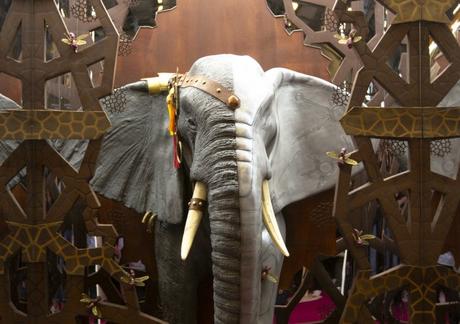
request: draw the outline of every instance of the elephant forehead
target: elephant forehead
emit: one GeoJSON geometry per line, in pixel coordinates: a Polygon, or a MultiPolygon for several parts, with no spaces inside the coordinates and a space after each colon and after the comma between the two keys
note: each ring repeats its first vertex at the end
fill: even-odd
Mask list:
{"type": "Polygon", "coordinates": [[[235,121],[249,125],[253,125],[257,113],[267,98],[274,92],[270,82],[264,78],[264,72],[254,60],[244,60],[244,59],[233,65],[233,70],[234,92],[240,99],[240,107],[235,110],[235,121]]]}

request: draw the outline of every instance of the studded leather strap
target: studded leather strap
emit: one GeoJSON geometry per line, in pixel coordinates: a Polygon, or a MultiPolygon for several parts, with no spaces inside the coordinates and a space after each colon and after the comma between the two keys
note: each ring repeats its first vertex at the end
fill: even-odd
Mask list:
{"type": "Polygon", "coordinates": [[[225,104],[230,108],[235,109],[239,107],[240,103],[240,99],[230,90],[226,88],[220,84],[203,76],[190,76],[186,74],[180,77],[178,81],[178,86],[183,88],[188,87],[193,87],[201,90],[205,92],[219,100],[225,104]]]}
{"type": "Polygon", "coordinates": [[[189,203],[189,209],[191,210],[195,210],[202,211],[202,212],[206,209],[207,205],[207,201],[199,198],[192,198],[189,203]]]}

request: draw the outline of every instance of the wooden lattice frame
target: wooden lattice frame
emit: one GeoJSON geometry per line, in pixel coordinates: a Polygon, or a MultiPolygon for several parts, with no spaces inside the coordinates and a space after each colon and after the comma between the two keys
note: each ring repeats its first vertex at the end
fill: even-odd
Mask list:
{"type": "MultiPolygon", "coordinates": [[[[447,273],[435,266],[460,200],[456,192],[460,184],[459,177],[455,180],[430,171],[430,141],[448,136],[458,137],[447,130],[439,134],[437,127],[414,129],[410,124],[416,120],[408,116],[415,111],[413,107],[421,107],[423,112],[431,112],[444,123],[443,115],[448,109],[453,115],[454,124],[460,120],[458,108],[442,109],[435,108],[457,82],[460,76],[460,49],[446,22],[444,13],[454,4],[454,0],[441,3],[436,1],[425,1],[425,8],[415,1],[408,0],[404,10],[391,1],[380,1],[396,14],[395,20],[373,50],[362,41],[353,46],[363,62],[363,68],[357,72],[346,116],[341,120],[346,132],[353,136],[358,149],[350,157],[363,163],[369,182],[355,190],[350,187],[352,166],[341,164],[335,199],[334,213],[345,243],[351,253],[359,269],[341,319],[342,323],[366,323],[372,321],[368,310],[364,305],[370,298],[397,288],[408,287],[410,299],[410,314],[412,323],[431,323],[436,321],[434,284],[456,283],[460,279],[456,273],[447,273]],[[348,215],[354,210],[375,200],[379,202],[398,249],[402,264],[407,265],[394,268],[371,278],[370,266],[365,249],[356,244],[348,215]],[[368,123],[366,108],[351,108],[362,106],[369,85],[375,79],[401,106],[400,111],[406,111],[405,118],[397,118],[396,127],[374,127],[377,123],[368,123]],[[408,140],[410,170],[385,178],[382,174],[369,136],[408,140]],[[407,34],[408,40],[410,81],[403,80],[385,62],[407,34]],[[432,82],[430,80],[429,35],[434,39],[451,63],[447,69],[432,82]],[[405,221],[394,195],[406,190],[410,191],[409,206],[411,218],[405,221]],[[434,217],[431,210],[432,190],[442,196],[434,217]],[[426,8],[436,8],[437,15],[426,16],[426,8]],[[361,133],[356,132],[357,116],[360,122],[361,133]],[[402,129],[412,131],[402,133],[402,129]]],[[[361,12],[347,11],[350,2],[337,1],[333,10],[341,22],[352,23],[359,35],[366,35],[367,31],[361,12]]],[[[385,123],[385,114],[377,114],[377,122],[385,123]]]]}
{"type": "MultiPolygon", "coordinates": [[[[305,33],[305,44],[316,47],[320,47],[325,44],[332,47],[338,53],[343,57],[336,71],[332,72],[331,79],[334,84],[341,84],[345,81],[349,82],[354,79],[357,72],[362,67],[362,63],[359,54],[351,50],[345,44],[338,44],[337,39],[333,36],[339,32],[330,28],[319,31],[315,31],[296,15],[292,5],[292,0],[283,0],[286,15],[287,19],[291,21],[305,33]]],[[[376,1],[374,9],[375,17],[375,34],[369,39],[368,44],[369,48],[373,48],[384,33],[384,13],[385,7],[376,1]]],[[[332,14],[337,17],[333,10],[335,0],[302,0],[302,2],[324,6],[329,15],[332,14]]],[[[364,16],[361,11],[356,11],[360,18],[361,27],[367,29],[362,31],[363,38],[366,39],[368,31],[364,16]]],[[[354,1],[351,5],[355,10],[362,9],[364,1],[354,1]]],[[[387,21],[391,21],[393,17],[392,13],[388,13],[387,21]]]]}
{"type": "Polygon", "coordinates": [[[112,321],[125,323],[135,320],[145,323],[160,323],[161,321],[140,312],[135,287],[123,283],[122,278],[130,280],[132,276],[113,260],[114,245],[117,234],[113,226],[98,224],[95,213],[100,206],[98,198],[89,184],[95,170],[96,161],[102,141],[102,135],[110,124],[98,101],[112,91],[118,44],[118,34],[101,0],[90,0],[106,36],[100,41],[77,52],[59,40],[69,32],[53,0],[14,0],[11,6],[0,34],[0,71],[21,80],[23,87],[23,109],[1,111],[0,117],[4,122],[5,131],[1,135],[1,139],[13,138],[21,141],[17,148],[0,167],[0,201],[6,208],[4,219],[8,225],[9,233],[0,240],[0,312],[3,323],[23,322],[44,323],[71,323],[77,315],[88,315],[87,306],[79,301],[88,283],[85,272],[87,266],[97,264],[121,284],[125,305],[102,303],[103,316],[112,321]],[[83,111],[56,111],[44,109],[45,82],[51,78],[71,72],[77,87],[83,111]],[[103,237],[103,246],[98,248],[78,248],[63,237],[58,231],[64,218],[79,199],[86,205],[82,215],[88,233],[103,237]],[[47,250],[64,259],[67,274],[66,287],[66,303],[63,311],[50,315],[47,290],[47,250]],[[27,264],[27,314],[21,312],[14,307],[9,289],[8,272],[4,270],[8,258],[18,251],[22,252],[22,261],[27,264]],[[60,139],[76,138],[90,140],[79,170],[69,164],[46,140],[51,138],[60,139]],[[65,188],[50,208],[46,210],[44,169],[50,170],[65,184],[65,188]],[[26,168],[27,200],[25,206],[21,206],[7,186],[8,182],[24,167],[26,168]],[[45,61],[45,23],[57,46],[59,57],[45,61]],[[93,86],[88,71],[89,66],[104,59],[104,74],[100,86],[93,86]],[[19,61],[8,57],[8,50],[15,37],[17,29],[22,28],[22,53],[19,61]]]}

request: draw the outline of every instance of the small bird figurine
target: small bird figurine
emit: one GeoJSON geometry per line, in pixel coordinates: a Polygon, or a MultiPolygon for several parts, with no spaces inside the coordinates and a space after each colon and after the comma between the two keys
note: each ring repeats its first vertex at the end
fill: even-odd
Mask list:
{"type": "Polygon", "coordinates": [[[353,44],[358,42],[363,38],[360,36],[356,36],[357,31],[354,29],[352,29],[347,36],[339,34],[335,34],[334,37],[338,39],[338,43],[341,44],[346,44],[349,49],[353,48],[353,44]]]}
{"type": "Polygon", "coordinates": [[[83,293],[82,292],[80,302],[85,303],[87,308],[90,309],[91,309],[91,313],[96,317],[98,318],[102,318],[102,313],[98,305],[101,301],[102,300],[100,296],[99,296],[96,298],[90,298],[87,294],[83,293]]]}
{"type": "Polygon", "coordinates": [[[141,287],[145,286],[144,280],[145,281],[149,279],[149,276],[144,276],[137,278],[136,279],[132,273],[128,276],[124,276],[119,279],[125,283],[133,286],[137,286],[141,287]]]}
{"type": "Polygon", "coordinates": [[[267,280],[271,281],[271,282],[276,284],[278,283],[278,279],[269,271],[271,271],[271,267],[265,266],[262,271],[261,274],[261,279],[263,280],[267,280]]]}
{"type": "Polygon", "coordinates": [[[348,164],[354,166],[358,164],[358,162],[350,158],[349,159],[350,154],[347,154],[347,152],[346,148],[342,148],[339,154],[333,151],[326,152],[327,155],[332,158],[337,160],[339,165],[340,163],[341,165],[345,164],[348,164]]]}
{"type": "Polygon", "coordinates": [[[66,44],[70,46],[74,51],[76,54],[78,47],[79,46],[84,45],[87,43],[84,39],[88,37],[90,35],[88,34],[83,34],[77,37],[74,32],[70,32],[66,35],[67,34],[63,34],[67,37],[65,39],[64,37],[61,41],[66,44]]]}
{"type": "Polygon", "coordinates": [[[369,245],[368,239],[369,240],[377,238],[374,235],[370,234],[362,234],[363,232],[362,230],[354,229],[352,235],[354,239],[356,244],[361,246],[365,246],[369,245]]]}

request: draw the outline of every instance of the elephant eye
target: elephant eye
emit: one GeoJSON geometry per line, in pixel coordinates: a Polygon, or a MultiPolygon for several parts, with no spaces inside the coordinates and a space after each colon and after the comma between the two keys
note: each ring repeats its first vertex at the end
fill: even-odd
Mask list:
{"type": "Polygon", "coordinates": [[[187,123],[189,128],[193,130],[196,130],[196,126],[197,127],[195,122],[192,118],[188,118],[190,119],[187,119],[187,123]]]}

